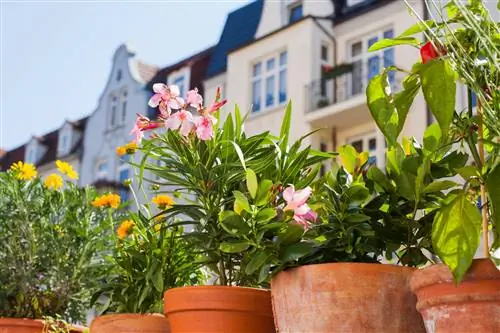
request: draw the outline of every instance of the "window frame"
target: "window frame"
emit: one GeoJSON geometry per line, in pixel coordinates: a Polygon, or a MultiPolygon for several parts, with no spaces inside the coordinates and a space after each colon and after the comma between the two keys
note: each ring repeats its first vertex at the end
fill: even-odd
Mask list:
{"type": "Polygon", "coordinates": [[[259,114],[263,112],[269,111],[285,105],[288,97],[288,52],[285,48],[273,53],[273,54],[261,58],[251,63],[250,70],[251,77],[250,82],[250,98],[252,106],[252,114],[259,114]],[[257,82],[259,82],[259,108],[255,110],[254,88],[257,82]],[[280,87],[282,71],[284,74],[285,79],[284,99],[282,99],[280,87]],[[272,92],[272,103],[268,103],[268,84],[271,80],[273,87],[272,92]],[[260,67],[260,73],[255,75],[255,68],[258,64],[260,67]],[[268,70],[268,65],[270,61],[273,63],[273,67],[268,70]],[[285,59],[283,64],[280,62],[282,55],[284,55],[285,59]]]}
{"type": "Polygon", "coordinates": [[[346,138],[346,144],[352,145],[354,142],[361,141],[362,143],[362,151],[360,152],[368,152],[369,154],[369,159],[375,158],[375,163],[373,164],[377,165],[377,147],[379,143],[377,139],[377,133],[376,131],[372,131],[370,132],[366,132],[361,134],[350,136],[346,138]],[[369,149],[370,141],[371,139],[375,140],[375,148],[372,150],[369,149]]]}
{"type": "Polygon", "coordinates": [[[304,14],[303,9],[304,11],[303,2],[301,1],[296,1],[288,6],[288,24],[292,24],[298,21],[304,17],[304,14]],[[295,19],[292,20],[292,12],[297,9],[300,8],[300,16],[295,19]]]}

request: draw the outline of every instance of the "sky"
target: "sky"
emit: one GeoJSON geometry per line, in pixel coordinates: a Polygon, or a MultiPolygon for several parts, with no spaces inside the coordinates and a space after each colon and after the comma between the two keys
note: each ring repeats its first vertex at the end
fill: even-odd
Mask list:
{"type": "Polygon", "coordinates": [[[34,135],[40,135],[60,127],[66,119],[75,120],[90,114],[95,108],[110,71],[113,52],[124,42],[131,44],[137,52],[137,57],[147,63],[163,67],[216,43],[220,36],[227,13],[242,6],[250,1],[227,0],[209,1],[176,0],[124,1],[72,0],[30,1],[22,0],[0,0],[0,147],[9,150],[27,142],[34,135]]]}

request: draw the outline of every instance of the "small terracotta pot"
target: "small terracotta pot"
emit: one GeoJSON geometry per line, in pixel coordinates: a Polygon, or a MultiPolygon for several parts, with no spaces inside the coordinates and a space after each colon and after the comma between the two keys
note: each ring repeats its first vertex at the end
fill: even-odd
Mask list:
{"type": "MultiPolygon", "coordinates": [[[[0,318],[0,333],[41,333],[44,327],[43,320],[39,320],[20,318],[0,318]]],[[[73,326],[70,332],[73,333],[79,333],[84,331],[84,327],[77,326],[73,326]]]]}
{"type": "Polygon", "coordinates": [[[191,287],[173,288],[164,293],[164,310],[169,320],[172,332],[177,333],[186,332],[195,333],[251,333],[275,333],[270,294],[268,290],[239,287],[217,286],[195,286],[191,287]]]}
{"type": "Polygon", "coordinates": [[[448,267],[443,264],[435,265],[416,271],[411,278],[411,288],[416,294],[418,299],[417,308],[423,317],[427,332],[432,333],[473,333],[500,332],[500,272],[490,259],[475,259],[462,281],[457,286],[454,282],[452,275],[448,267]]]}
{"type": "Polygon", "coordinates": [[[95,333],[128,333],[132,332],[153,333],[168,333],[170,332],[168,320],[162,314],[111,314],[109,315],[99,316],[91,323],[90,332],[95,333]]]}
{"type": "Polygon", "coordinates": [[[343,333],[349,332],[356,333],[421,333],[426,332],[420,315],[416,310],[416,298],[410,291],[409,282],[413,269],[394,265],[354,263],[334,263],[302,266],[281,272],[271,281],[272,302],[277,329],[280,333],[299,332],[332,333],[336,332],[343,333]]]}

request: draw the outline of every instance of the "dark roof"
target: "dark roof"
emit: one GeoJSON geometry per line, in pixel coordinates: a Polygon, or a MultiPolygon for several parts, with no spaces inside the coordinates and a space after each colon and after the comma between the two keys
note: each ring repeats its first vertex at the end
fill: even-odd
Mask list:
{"type": "Polygon", "coordinates": [[[207,78],[212,77],[225,71],[227,66],[227,56],[230,51],[248,43],[249,41],[253,40],[259,24],[264,1],[262,0],[257,0],[232,12],[228,15],[219,41],[215,48],[214,52],[207,69],[205,76],[207,78]]]}
{"type": "Polygon", "coordinates": [[[190,89],[196,87],[198,88],[200,94],[203,95],[203,86],[202,82],[204,77],[205,72],[213,52],[214,47],[210,47],[191,56],[166,67],[158,71],[154,77],[147,83],[146,88],[150,92],[154,83],[164,83],[167,77],[170,73],[179,69],[185,66],[191,66],[190,83],[191,86],[186,88],[190,89]]]}
{"type": "MultiPolygon", "coordinates": [[[[59,128],[44,135],[35,137],[33,137],[41,143],[47,149],[36,165],[40,166],[54,161],[58,158],[57,153],[58,140],[59,128]]],[[[14,163],[20,161],[24,161],[25,155],[26,143],[5,153],[0,159],[0,171],[6,171],[14,163]]],[[[76,129],[83,133],[88,117],[87,117],[74,121],[68,122],[76,129]]],[[[71,150],[68,155],[75,153],[81,149],[83,140],[81,138],[71,150]]]]}
{"type": "Polygon", "coordinates": [[[334,24],[339,24],[352,19],[358,16],[383,6],[397,0],[366,0],[357,4],[353,6],[348,6],[346,0],[334,0],[335,12],[334,24]]]}

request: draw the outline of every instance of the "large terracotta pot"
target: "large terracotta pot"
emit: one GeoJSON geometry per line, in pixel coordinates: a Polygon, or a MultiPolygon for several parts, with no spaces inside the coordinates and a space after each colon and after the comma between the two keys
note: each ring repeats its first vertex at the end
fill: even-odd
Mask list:
{"type": "Polygon", "coordinates": [[[500,332],[500,272],[489,259],[476,259],[460,284],[456,285],[453,280],[452,275],[448,267],[443,264],[434,265],[417,271],[413,274],[411,281],[411,288],[416,294],[418,299],[417,308],[423,316],[427,332],[432,333],[481,333],[500,332]]]}
{"type": "MultiPolygon", "coordinates": [[[[0,318],[0,333],[42,333],[44,325],[42,320],[38,320],[19,318],[0,318]]],[[[83,327],[74,326],[70,332],[73,333],[78,333],[83,332],[85,328],[83,327]]]]}
{"type": "Polygon", "coordinates": [[[196,286],[192,287],[173,288],[164,293],[164,310],[169,320],[172,333],[195,333],[245,333],[275,333],[270,294],[268,290],[239,287],[217,286],[196,286]]]}
{"type": "Polygon", "coordinates": [[[90,333],[129,333],[133,332],[150,333],[168,333],[170,332],[168,320],[162,314],[112,314],[97,317],[91,324],[90,329],[90,333]]]}
{"type": "Polygon", "coordinates": [[[425,332],[422,320],[416,309],[416,298],[410,291],[409,282],[413,269],[394,265],[354,263],[334,263],[302,266],[281,272],[271,281],[272,302],[277,329],[280,333],[299,332],[332,333],[421,333],[425,332]]]}

